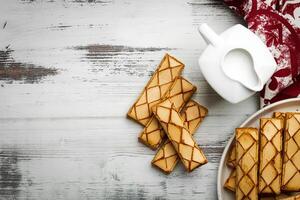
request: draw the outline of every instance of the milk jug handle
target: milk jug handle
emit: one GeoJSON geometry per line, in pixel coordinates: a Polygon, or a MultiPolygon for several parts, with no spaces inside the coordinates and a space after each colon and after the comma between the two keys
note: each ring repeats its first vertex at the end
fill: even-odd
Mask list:
{"type": "Polygon", "coordinates": [[[206,23],[201,24],[198,28],[198,30],[199,32],[207,43],[212,45],[216,47],[216,46],[222,42],[222,38],[215,33],[206,23]]]}

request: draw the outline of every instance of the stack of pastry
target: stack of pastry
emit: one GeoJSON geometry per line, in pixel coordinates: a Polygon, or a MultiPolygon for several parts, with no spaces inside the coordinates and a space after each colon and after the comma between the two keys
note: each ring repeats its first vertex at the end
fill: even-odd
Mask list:
{"type": "Polygon", "coordinates": [[[300,113],[283,113],[275,112],[273,118],[260,118],[260,128],[236,128],[235,140],[230,150],[227,160],[227,166],[231,168],[231,172],[224,185],[225,188],[235,193],[236,199],[264,199],[271,199],[300,200],[300,195],[294,193],[300,191],[300,113]]]}
{"type": "Polygon", "coordinates": [[[158,168],[167,174],[172,172],[178,161],[181,160],[187,171],[191,171],[208,162],[201,149],[194,140],[192,136],[208,112],[206,108],[190,98],[197,91],[195,86],[187,80],[180,76],[185,64],[170,55],[166,54],[139,97],[129,110],[127,116],[145,127],[138,136],[139,141],[153,150],[158,150],[152,161],[152,165],[158,168]]]}

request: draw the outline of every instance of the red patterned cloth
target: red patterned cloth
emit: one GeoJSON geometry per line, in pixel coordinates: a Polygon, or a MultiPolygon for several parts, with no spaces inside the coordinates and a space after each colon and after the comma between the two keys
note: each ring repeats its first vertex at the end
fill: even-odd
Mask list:
{"type": "Polygon", "coordinates": [[[277,69],[271,78],[267,83],[261,93],[261,105],[262,107],[280,100],[295,97],[300,97],[300,0],[224,0],[224,2],[238,14],[242,16],[248,26],[248,28],[261,38],[264,43],[266,44],[273,55],[277,63],[277,69]]]}

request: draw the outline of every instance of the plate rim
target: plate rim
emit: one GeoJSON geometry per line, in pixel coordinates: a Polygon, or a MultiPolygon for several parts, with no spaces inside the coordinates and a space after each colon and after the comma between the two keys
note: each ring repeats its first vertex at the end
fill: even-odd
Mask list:
{"type": "MultiPolygon", "coordinates": [[[[223,151],[218,168],[217,183],[217,196],[219,200],[223,200],[221,198],[221,191],[223,187],[223,186],[221,183],[221,172],[224,166],[224,163],[226,155],[230,146],[234,138],[234,135],[232,135],[230,139],[228,141],[223,151]]],[[[275,103],[269,105],[261,109],[260,109],[254,113],[243,122],[239,127],[242,127],[250,121],[255,117],[266,110],[267,110],[280,105],[283,104],[287,103],[300,101],[300,98],[298,97],[296,98],[292,98],[284,100],[279,101],[275,103]]]]}

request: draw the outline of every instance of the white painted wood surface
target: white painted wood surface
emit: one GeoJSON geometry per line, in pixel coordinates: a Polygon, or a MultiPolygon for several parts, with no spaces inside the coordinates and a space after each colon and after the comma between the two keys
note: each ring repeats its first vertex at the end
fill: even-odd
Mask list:
{"type": "Polygon", "coordinates": [[[231,11],[218,0],[154,0],[150,1],[132,0],[75,1],[37,0],[0,0],[0,49],[0,70],[11,69],[6,75],[1,74],[0,105],[0,199],[164,199],[216,199],[216,177],[218,164],[223,148],[236,126],[258,109],[258,99],[254,97],[236,105],[231,105],[223,100],[211,89],[203,78],[197,66],[197,58],[206,45],[197,32],[197,26],[203,22],[207,22],[219,33],[234,24],[242,22],[231,11]],[[209,163],[191,173],[186,173],[182,166],[178,166],[173,173],[168,176],[151,167],[150,162],[155,153],[136,141],[142,127],[125,117],[129,107],[135,100],[166,51],[177,57],[187,65],[183,75],[199,88],[193,98],[209,108],[209,114],[195,136],[209,159],[209,163]]]}

